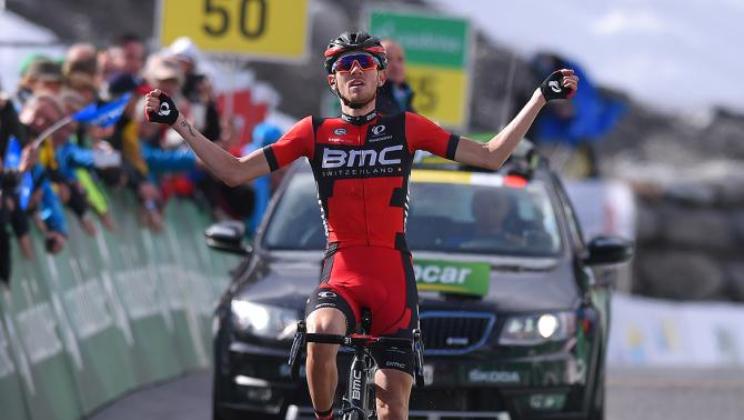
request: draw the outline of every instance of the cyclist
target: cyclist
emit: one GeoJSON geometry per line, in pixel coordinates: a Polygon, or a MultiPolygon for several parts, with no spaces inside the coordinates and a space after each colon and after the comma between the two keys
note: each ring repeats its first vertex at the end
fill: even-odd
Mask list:
{"type": "MultiPolygon", "coordinates": [[[[149,120],[172,125],[216,176],[229,185],[235,186],[285,166],[301,156],[307,157],[314,172],[328,243],[321,273],[320,285],[307,301],[306,318],[308,332],[341,335],[352,331],[360,320],[361,308],[368,308],[372,314],[371,335],[409,337],[418,323],[417,297],[411,257],[405,241],[405,222],[408,205],[408,181],[414,152],[420,149],[470,165],[495,169],[503,163],[521,139],[547,100],[567,98],[576,91],[578,80],[571,70],[564,69],[551,74],[534,93],[522,111],[486,145],[451,134],[422,116],[407,112],[389,116],[378,115],[375,110],[376,90],[385,83],[386,55],[379,39],[362,32],[346,32],[330,42],[324,54],[328,86],[340,98],[342,114],[339,118],[306,117],[297,123],[275,143],[237,159],[205,138],[179,113],[171,99],[158,90],[147,94],[146,110],[149,120]]],[[[407,419],[413,368],[412,349],[391,347],[376,350],[374,356],[379,368],[375,375],[378,419],[407,419]]],[[[306,365],[310,393],[317,419],[330,419],[338,375],[336,367],[337,345],[309,343],[306,365]]]]}

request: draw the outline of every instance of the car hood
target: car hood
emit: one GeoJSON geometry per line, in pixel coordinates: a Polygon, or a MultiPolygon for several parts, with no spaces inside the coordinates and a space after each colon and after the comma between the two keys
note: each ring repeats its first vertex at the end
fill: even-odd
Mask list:
{"type": "MultiPolygon", "coordinates": [[[[423,309],[448,309],[488,310],[503,312],[526,312],[560,310],[574,308],[580,300],[572,266],[567,260],[556,258],[539,259],[533,258],[502,258],[426,253],[416,253],[416,260],[422,258],[429,260],[440,259],[451,261],[471,261],[486,262],[491,266],[489,290],[482,298],[426,291],[420,291],[420,302],[423,309]]],[[[235,295],[244,299],[274,304],[287,307],[304,308],[307,297],[318,285],[321,267],[322,253],[310,252],[293,252],[279,253],[275,252],[270,255],[256,256],[256,261],[239,288],[235,291],[235,295]]]]}

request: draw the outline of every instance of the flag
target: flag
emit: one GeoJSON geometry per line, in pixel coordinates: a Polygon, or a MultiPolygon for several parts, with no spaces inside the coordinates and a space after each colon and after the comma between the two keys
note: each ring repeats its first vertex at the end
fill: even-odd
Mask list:
{"type": "MultiPolygon", "coordinates": [[[[13,171],[18,171],[20,167],[22,151],[22,147],[20,141],[14,136],[10,137],[6,148],[6,152],[3,160],[6,170],[13,171]]],[[[20,182],[17,187],[16,192],[18,195],[20,208],[25,211],[28,207],[33,189],[33,178],[30,172],[27,171],[21,175],[20,182]]]]}
{"type": "Polygon", "coordinates": [[[21,180],[18,186],[16,191],[18,195],[19,203],[20,208],[24,211],[28,209],[29,204],[33,190],[34,184],[33,177],[31,173],[27,171],[21,175],[21,180]]]}
{"type": "Polygon", "coordinates": [[[20,141],[14,136],[11,136],[8,141],[5,155],[3,159],[4,165],[6,170],[12,171],[16,171],[19,169],[20,165],[22,149],[20,141]]]}
{"type": "Polygon", "coordinates": [[[100,104],[96,102],[90,104],[86,106],[72,116],[74,121],[87,123],[105,128],[115,124],[119,119],[123,113],[131,97],[131,93],[127,93],[122,95],[118,98],[110,102],[100,104]]]}
{"type": "Polygon", "coordinates": [[[577,145],[581,143],[597,141],[614,127],[626,111],[626,105],[621,101],[605,97],[593,83],[580,66],[575,63],[564,61],[565,67],[573,69],[579,78],[579,89],[571,100],[573,108],[573,115],[569,118],[558,115],[549,108],[543,110],[535,123],[535,140],[544,143],[556,142],[577,145]]]}

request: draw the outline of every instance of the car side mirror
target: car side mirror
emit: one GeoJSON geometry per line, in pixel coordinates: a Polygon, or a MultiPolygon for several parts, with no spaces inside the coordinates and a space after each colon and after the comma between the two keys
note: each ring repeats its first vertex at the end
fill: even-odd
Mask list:
{"type": "Polygon", "coordinates": [[[627,262],[632,258],[634,250],[634,246],[632,242],[616,236],[599,236],[592,239],[587,246],[588,254],[584,259],[584,263],[590,266],[597,265],[604,265],[619,264],[627,262]]]}
{"type": "Polygon", "coordinates": [[[204,232],[208,246],[216,250],[245,256],[250,254],[252,251],[251,247],[244,242],[245,228],[244,224],[239,221],[222,221],[209,226],[204,232]]]}

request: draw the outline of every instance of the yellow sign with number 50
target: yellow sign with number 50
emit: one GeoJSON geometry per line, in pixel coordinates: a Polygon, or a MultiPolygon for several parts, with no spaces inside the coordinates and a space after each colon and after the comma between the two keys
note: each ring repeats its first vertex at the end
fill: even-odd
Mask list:
{"type": "Polygon", "coordinates": [[[160,0],[158,24],[160,45],[168,45],[180,36],[188,36],[203,51],[213,53],[249,56],[275,61],[296,61],[305,58],[309,29],[308,0],[160,0]]]}

